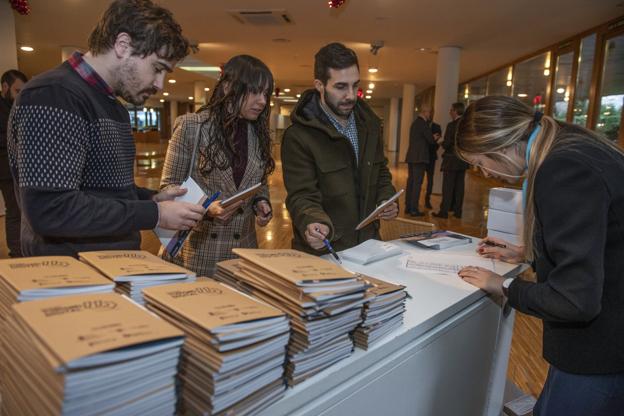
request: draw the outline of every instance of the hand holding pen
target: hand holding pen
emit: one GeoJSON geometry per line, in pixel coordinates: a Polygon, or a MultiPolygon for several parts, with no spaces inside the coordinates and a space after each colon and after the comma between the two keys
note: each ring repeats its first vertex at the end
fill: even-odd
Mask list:
{"type": "Polygon", "coordinates": [[[524,247],[511,244],[504,240],[493,237],[486,237],[478,243],[477,249],[477,253],[482,256],[487,258],[491,258],[514,264],[521,263],[524,261],[524,247]]]}
{"type": "Polygon", "coordinates": [[[326,247],[332,255],[337,261],[341,263],[339,256],[337,255],[327,237],[330,231],[329,227],[327,225],[320,223],[311,223],[306,227],[305,236],[306,240],[311,247],[317,250],[321,250],[326,247]]]}

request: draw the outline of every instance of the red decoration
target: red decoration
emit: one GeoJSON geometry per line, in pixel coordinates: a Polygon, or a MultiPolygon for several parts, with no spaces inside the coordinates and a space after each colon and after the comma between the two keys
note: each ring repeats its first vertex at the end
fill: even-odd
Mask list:
{"type": "Polygon", "coordinates": [[[361,87],[359,87],[357,93],[357,97],[361,99],[364,95],[363,90],[361,87]]]}
{"type": "Polygon", "coordinates": [[[338,8],[342,6],[346,1],[347,0],[328,0],[328,4],[329,8],[338,8]]]}
{"type": "Polygon", "coordinates": [[[27,0],[9,0],[10,3],[12,8],[22,15],[27,15],[29,14],[31,10],[27,0]]]}
{"type": "Polygon", "coordinates": [[[538,105],[542,103],[542,96],[540,95],[536,95],[533,99],[533,105],[538,105]]]}

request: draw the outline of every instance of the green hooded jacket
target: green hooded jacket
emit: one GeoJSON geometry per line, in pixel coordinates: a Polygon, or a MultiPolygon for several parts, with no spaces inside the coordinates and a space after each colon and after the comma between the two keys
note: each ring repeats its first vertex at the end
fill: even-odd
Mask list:
{"type": "Polygon", "coordinates": [[[352,145],[349,140],[335,129],[320,106],[319,93],[315,90],[307,90],[301,97],[291,115],[292,125],[285,131],[281,148],[281,156],[284,182],[287,192],[286,205],[293,222],[293,248],[315,254],[323,254],[328,252],[315,250],[307,244],[304,235],[307,225],[313,223],[323,223],[330,227],[329,239],[336,251],[344,250],[372,238],[379,238],[379,220],[359,231],[355,230],[357,224],[367,216],[383,201],[388,199],[395,193],[384,152],[380,120],[363,100],[358,100],[354,108],[359,144],[359,154],[357,163],[352,145]]]}

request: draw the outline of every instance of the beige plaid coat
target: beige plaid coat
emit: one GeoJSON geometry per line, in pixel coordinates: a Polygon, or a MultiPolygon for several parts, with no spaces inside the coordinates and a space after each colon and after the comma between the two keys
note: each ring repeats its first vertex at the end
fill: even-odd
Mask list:
{"type": "MultiPolygon", "coordinates": [[[[163,251],[164,259],[194,271],[200,276],[212,276],[216,269],[216,262],[237,257],[232,252],[232,248],[257,248],[255,225],[255,215],[252,208],[252,203],[254,198],[250,198],[232,218],[226,223],[207,217],[193,229],[183,247],[174,259],[163,251]]],[[[160,185],[161,189],[170,185],[179,185],[185,181],[188,175],[199,124],[207,118],[207,112],[182,115],[176,119],[173,135],[169,143],[160,185]]],[[[215,168],[206,177],[199,172],[202,155],[197,151],[195,164],[191,176],[208,196],[217,191],[221,191],[220,199],[224,199],[261,181],[265,164],[261,157],[258,139],[250,125],[248,132],[248,159],[246,169],[239,188],[234,183],[232,169],[222,170],[215,168]]],[[[201,133],[199,147],[205,146],[208,142],[208,127],[205,123],[201,133]]],[[[263,196],[269,199],[268,186],[265,184],[256,196],[263,196]]]]}

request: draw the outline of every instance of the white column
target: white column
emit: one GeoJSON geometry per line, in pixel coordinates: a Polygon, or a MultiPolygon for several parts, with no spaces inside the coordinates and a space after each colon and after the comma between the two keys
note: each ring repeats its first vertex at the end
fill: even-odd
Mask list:
{"type": "Polygon", "coordinates": [[[205,89],[207,86],[206,82],[202,81],[194,81],[194,111],[196,111],[202,106],[206,104],[206,93],[205,89]]]}
{"type": "Polygon", "coordinates": [[[172,100],[169,102],[170,110],[170,125],[171,127],[170,138],[173,133],[173,130],[176,118],[178,117],[178,103],[176,100],[172,100]]]}
{"type": "Polygon", "coordinates": [[[390,107],[387,127],[388,129],[388,141],[387,145],[388,151],[393,152],[397,152],[399,145],[398,136],[399,114],[399,97],[392,97],[390,101],[390,107]]]}
{"type": "Polygon", "coordinates": [[[62,46],[61,49],[61,62],[63,62],[67,60],[75,51],[82,51],[82,49],[76,46],[62,46]]]}
{"type": "MultiPolygon", "coordinates": [[[[460,55],[461,51],[459,47],[450,46],[440,47],[438,52],[437,67],[435,90],[435,96],[434,121],[440,125],[444,133],[446,126],[451,120],[449,112],[452,103],[457,102],[457,96],[459,77],[460,55]]],[[[442,187],[442,175],[440,171],[441,158],[440,156],[436,162],[433,193],[441,193],[442,187]]],[[[444,151],[440,147],[439,156],[444,151]]]]}
{"type": "Polygon", "coordinates": [[[404,162],[409,144],[409,133],[414,115],[415,92],[416,90],[415,85],[411,84],[403,84],[403,98],[401,114],[400,142],[399,147],[399,158],[398,162],[404,162]]]}
{"type": "Polygon", "coordinates": [[[0,54],[0,75],[6,71],[12,69],[18,69],[17,51],[14,13],[8,1],[0,1],[0,51],[3,51],[0,54]]]}

